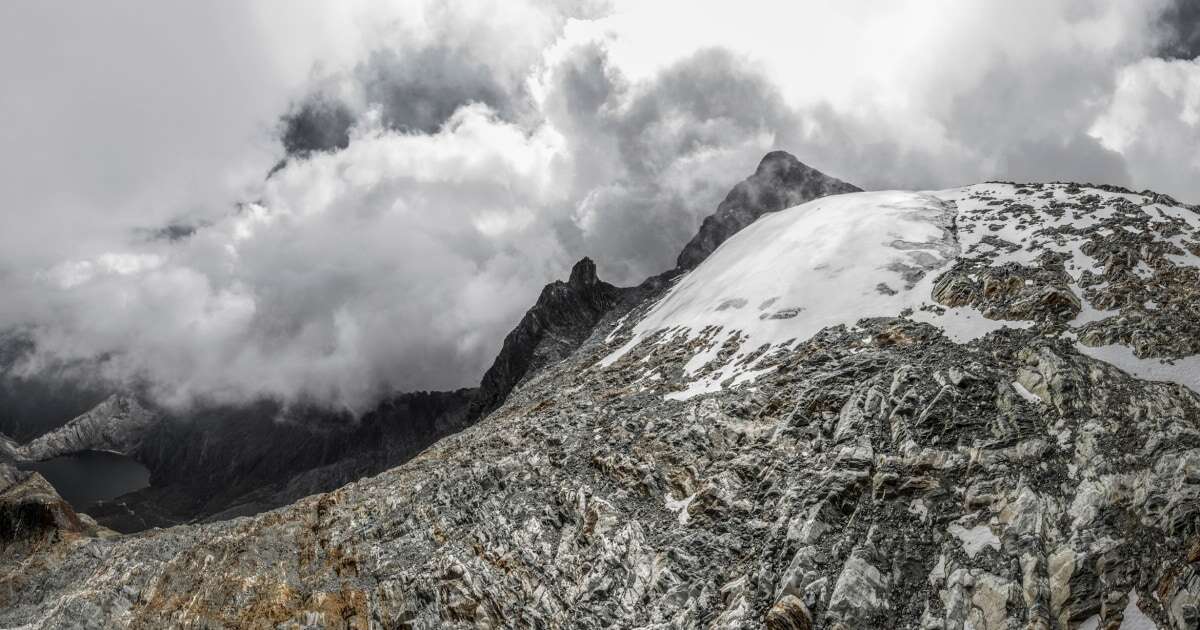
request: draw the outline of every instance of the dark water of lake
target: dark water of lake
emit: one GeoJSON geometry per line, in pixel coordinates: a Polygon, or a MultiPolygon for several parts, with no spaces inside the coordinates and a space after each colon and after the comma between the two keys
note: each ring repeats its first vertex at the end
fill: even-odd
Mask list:
{"type": "Polygon", "coordinates": [[[37,471],[49,481],[63,498],[77,510],[85,511],[88,506],[97,501],[111,499],[148,486],[150,473],[144,466],[129,457],[107,452],[85,452],[74,455],[59,457],[41,462],[24,463],[18,466],[20,469],[37,471]]]}

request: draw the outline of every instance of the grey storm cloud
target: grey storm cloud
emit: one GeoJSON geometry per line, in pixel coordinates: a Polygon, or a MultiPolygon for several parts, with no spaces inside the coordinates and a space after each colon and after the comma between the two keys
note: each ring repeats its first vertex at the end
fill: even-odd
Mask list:
{"type": "Polygon", "coordinates": [[[351,109],[343,103],[318,93],[293,106],[280,120],[280,140],[287,155],[304,157],[314,152],[344,149],[350,144],[350,130],[355,121],[355,116],[351,109]]]}
{"type": "MultiPolygon", "coordinates": [[[[541,287],[588,254],[605,280],[628,285],[668,268],[706,214],[772,149],[784,149],[831,175],[868,189],[949,187],[987,179],[1079,180],[1158,188],[1187,200],[1200,199],[1196,112],[1200,110],[1200,64],[1187,60],[1187,3],[1037,1],[1026,24],[993,4],[955,4],[941,27],[914,39],[923,5],[846,3],[839,23],[826,3],[796,4],[770,22],[845,31],[832,41],[768,27],[755,13],[782,11],[777,5],[693,5],[664,11],[680,22],[666,30],[635,19],[642,4],[504,2],[311,5],[308,11],[221,15],[183,3],[156,5],[159,19],[210,20],[219,38],[126,51],[127,70],[162,78],[163,85],[125,83],[102,66],[82,65],[103,108],[71,100],[70,66],[56,67],[63,80],[38,83],[44,71],[15,62],[22,44],[0,37],[21,97],[0,104],[4,114],[29,120],[30,133],[5,131],[16,156],[0,244],[0,328],[20,330],[37,349],[12,369],[34,373],[87,364],[91,376],[121,384],[141,383],[165,402],[301,397],[359,410],[384,392],[473,385],[541,287]],[[908,29],[891,25],[914,13],[908,29]],[[709,10],[726,13],[703,24],[709,10]]],[[[73,54],[105,49],[74,19],[40,7],[32,16],[5,5],[1,29],[15,24],[73,54]]],[[[129,42],[153,25],[93,14],[105,26],[104,41],[129,42]]]]}
{"type": "Polygon", "coordinates": [[[1200,56],[1200,4],[1194,0],[1173,0],[1163,12],[1160,19],[1160,25],[1163,30],[1157,55],[1169,59],[1195,60],[1200,56]]]}
{"type": "Polygon", "coordinates": [[[348,82],[357,90],[357,105],[353,106],[321,88],[306,97],[281,118],[281,139],[288,156],[303,156],[312,152],[344,149],[349,144],[351,128],[366,107],[377,108],[382,125],[393,130],[432,134],[461,107],[473,103],[484,103],[506,118],[511,118],[522,95],[508,92],[518,86],[504,85],[485,62],[471,58],[468,52],[439,47],[412,51],[376,50],[339,81],[348,82]]]}
{"type": "MultiPolygon", "coordinates": [[[[381,47],[370,49],[348,69],[319,74],[307,94],[280,118],[280,135],[288,156],[346,148],[351,128],[365,111],[374,110],[382,127],[401,132],[435,133],[460,107],[474,103],[485,104],[506,121],[536,115],[525,80],[540,55],[540,47],[527,44],[547,45],[547,33],[536,28],[510,34],[492,27],[470,15],[467,20],[450,5],[432,9],[423,25],[427,41],[409,41],[401,33],[381,47]],[[514,45],[517,39],[526,39],[522,44],[514,45]],[[503,47],[505,54],[495,54],[503,47]]],[[[604,2],[568,1],[543,3],[536,8],[543,24],[557,32],[567,19],[598,15],[604,11],[604,2]]]]}

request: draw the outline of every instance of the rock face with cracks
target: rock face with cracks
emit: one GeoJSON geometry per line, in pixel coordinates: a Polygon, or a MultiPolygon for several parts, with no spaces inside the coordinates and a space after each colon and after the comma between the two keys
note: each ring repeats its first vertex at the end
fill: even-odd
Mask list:
{"type": "MultiPolygon", "coordinates": [[[[807,331],[824,295],[788,294],[791,317],[763,321],[753,286],[787,289],[791,285],[732,280],[744,322],[717,303],[689,300],[688,324],[652,331],[639,327],[688,290],[686,281],[719,272],[703,263],[659,299],[608,312],[578,349],[523,380],[494,413],[395,469],[257,516],[120,537],[71,530],[20,553],[0,553],[0,625],[44,627],[483,628],[890,628],[937,629],[1196,628],[1200,621],[1200,394],[1188,384],[1186,342],[1151,337],[1142,351],[1116,333],[1092,340],[1090,330],[1137,330],[1138,296],[1153,296],[1167,325],[1188,326],[1186,301],[1171,298],[1189,286],[1187,247],[1200,223],[1196,209],[1135,193],[1059,185],[987,184],[914,196],[935,240],[889,239],[862,245],[912,253],[919,274],[902,264],[881,270],[891,295],[854,276],[873,312],[788,339],[786,325],[807,331]],[[1088,352],[1117,345],[1171,379],[1147,380],[1088,352]],[[1152,217],[1140,233],[1178,247],[1129,261],[1148,241],[1107,232],[1143,215],[1152,217]],[[1145,260],[1155,274],[1135,282],[1122,270],[1145,260]],[[1039,299],[1046,289],[1070,293],[1066,302],[1039,299]],[[1103,299],[1126,295],[1115,308],[1103,299]]],[[[829,270],[879,257],[838,258],[830,248],[829,270]]],[[[864,204],[886,198],[892,209],[909,207],[900,196],[863,195],[864,204]]],[[[775,273],[809,273],[812,269],[776,259],[775,273]]],[[[760,229],[730,238],[730,249],[743,237],[771,238],[760,229]]],[[[809,204],[780,214],[817,211],[809,204]]]]}

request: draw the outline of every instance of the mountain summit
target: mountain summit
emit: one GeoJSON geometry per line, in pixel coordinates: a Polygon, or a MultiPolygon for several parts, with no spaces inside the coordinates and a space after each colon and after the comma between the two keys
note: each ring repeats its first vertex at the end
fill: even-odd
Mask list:
{"type": "Polygon", "coordinates": [[[753,174],[732,189],[718,207],[715,213],[704,219],[697,234],[685,246],[677,258],[677,269],[690,270],[702,262],[719,246],[730,237],[766,213],[776,212],[823,196],[861,191],[858,187],[840,181],[806,165],[786,151],[772,151],[764,157],[753,174]]]}

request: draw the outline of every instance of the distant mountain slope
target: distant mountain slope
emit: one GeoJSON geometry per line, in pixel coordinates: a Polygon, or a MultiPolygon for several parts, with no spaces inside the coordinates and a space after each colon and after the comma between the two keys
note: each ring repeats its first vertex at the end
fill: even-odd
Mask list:
{"type": "Polygon", "coordinates": [[[88,510],[103,525],[122,531],[135,531],[150,527],[257,513],[283,505],[307,495],[325,491],[400,464],[440,438],[466,426],[467,407],[474,390],[465,389],[451,392],[415,392],[389,397],[359,419],[321,409],[285,409],[269,400],[250,405],[194,408],[182,416],[163,413],[131,455],[151,470],[151,486],[88,510]]]}
{"type": "Polygon", "coordinates": [[[530,374],[571,354],[621,295],[619,289],[596,278],[595,265],[586,257],[575,265],[568,280],[547,285],[538,300],[506,340],[502,350],[477,389],[397,394],[384,400],[360,419],[318,408],[288,409],[272,401],[232,406],[196,406],[181,414],[161,409],[131,393],[114,394],[89,411],[13,450],[13,456],[26,460],[41,460],[88,450],[116,451],[134,458],[151,470],[151,487],[88,509],[106,527],[128,532],[200,520],[252,514],[286,504],[307,495],[326,491],[399,464],[440,438],[458,431],[500,404],[515,385],[530,374]]]}

